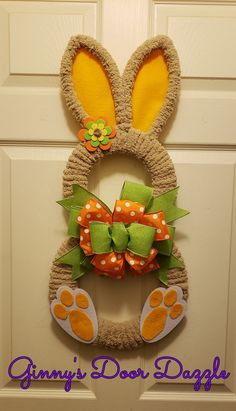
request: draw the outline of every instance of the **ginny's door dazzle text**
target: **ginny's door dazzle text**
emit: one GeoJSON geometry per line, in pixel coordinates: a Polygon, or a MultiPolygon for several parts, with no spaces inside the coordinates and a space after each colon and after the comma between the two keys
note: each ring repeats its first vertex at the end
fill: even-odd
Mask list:
{"type": "MultiPolygon", "coordinates": [[[[132,370],[121,369],[119,362],[114,358],[110,356],[99,356],[94,358],[91,362],[92,371],[90,373],[84,372],[79,368],[72,370],[59,370],[54,369],[50,371],[40,369],[29,356],[22,355],[14,359],[10,364],[8,368],[8,374],[11,379],[20,380],[20,387],[25,390],[30,387],[32,381],[42,380],[63,380],[65,383],[64,388],[67,393],[71,390],[72,382],[80,381],[88,377],[95,379],[113,379],[117,378],[124,379],[134,379],[138,378],[145,379],[153,376],[157,381],[160,380],[167,381],[182,378],[192,383],[195,391],[199,391],[202,385],[205,391],[210,391],[213,380],[227,380],[231,374],[225,370],[220,370],[220,359],[217,355],[213,360],[212,367],[204,370],[197,369],[193,370],[187,370],[179,359],[169,356],[163,356],[157,357],[153,365],[153,370],[150,372],[146,372],[140,368],[132,370]]],[[[74,357],[73,361],[75,366],[78,358],[74,357]]]]}

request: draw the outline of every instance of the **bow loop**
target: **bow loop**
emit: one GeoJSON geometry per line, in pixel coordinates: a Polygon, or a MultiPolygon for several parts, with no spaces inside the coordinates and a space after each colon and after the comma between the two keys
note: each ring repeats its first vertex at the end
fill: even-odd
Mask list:
{"type": "Polygon", "coordinates": [[[135,202],[127,200],[117,200],[115,204],[115,206],[112,218],[114,222],[122,222],[126,224],[130,224],[135,222],[139,222],[143,216],[144,212],[145,209],[143,205],[137,202],[135,202]]]}
{"type": "Polygon", "coordinates": [[[128,244],[127,249],[132,252],[142,257],[146,258],[149,256],[154,239],[156,230],[152,227],[137,223],[132,223],[127,229],[130,238],[128,244]]]}
{"type": "Polygon", "coordinates": [[[78,224],[85,227],[89,228],[90,221],[97,221],[106,222],[110,224],[112,223],[112,216],[110,212],[99,202],[95,199],[94,198],[90,198],[85,205],[81,210],[79,215],[77,219],[78,224]]]}
{"type": "Polygon", "coordinates": [[[156,230],[155,237],[155,241],[169,240],[170,239],[170,235],[168,227],[166,223],[164,214],[162,211],[158,211],[160,212],[154,213],[144,214],[141,219],[140,223],[150,226],[154,227],[156,230]]]}
{"type": "Polygon", "coordinates": [[[131,271],[136,275],[141,275],[148,272],[153,271],[159,268],[159,265],[156,259],[156,256],[158,253],[157,249],[153,248],[151,248],[148,258],[144,258],[133,253],[128,251],[126,251],[125,256],[126,261],[128,262],[131,268],[131,271]]]}
{"type": "Polygon", "coordinates": [[[122,188],[120,198],[122,200],[127,200],[127,199],[131,201],[140,203],[141,204],[147,209],[150,204],[153,197],[153,188],[142,184],[126,181],[125,181],[122,188]]]}
{"type": "Polygon", "coordinates": [[[97,221],[91,221],[89,226],[90,228],[91,247],[94,254],[99,254],[110,253],[112,250],[111,241],[112,241],[110,233],[110,227],[108,223],[105,223],[97,221]]]}
{"type": "Polygon", "coordinates": [[[91,262],[95,267],[97,269],[97,273],[100,274],[114,278],[120,279],[124,276],[125,268],[125,259],[123,254],[118,254],[114,252],[110,252],[112,253],[105,254],[95,255],[92,260],[91,262]]]}

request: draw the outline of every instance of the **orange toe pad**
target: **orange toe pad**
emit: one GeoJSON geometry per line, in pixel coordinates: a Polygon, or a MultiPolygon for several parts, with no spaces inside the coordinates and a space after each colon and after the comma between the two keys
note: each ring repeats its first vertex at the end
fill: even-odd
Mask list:
{"type": "Polygon", "coordinates": [[[88,299],[86,295],[81,293],[78,293],[76,296],[76,303],[78,307],[83,308],[84,308],[84,309],[89,307],[89,303],[88,299]]]}
{"type": "Polygon", "coordinates": [[[59,319],[64,320],[66,319],[68,314],[66,308],[62,304],[58,303],[59,304],[55,304],[54,308],[54,312],[55,316],[59,319]]]}
{"type": "Polygon", "coordinates": [[[168,307],[172,306],[177,300],[177,293],[175,289],[171,288],[166,292],[164,299],[164,304],[168,307]]]}
{"type": "Polygon", "coordinates": [[[61,303],[68,307],[72,306],[73,302],[73,295],[69,290],[65,289],[61,292],[60,298],[61,302],[61,303]]]}
{"type": "Polygon", "coordinates": [[[160,305],[163,299],[163,295],[161,291],[159,290],[155,290],[155,292],[154,290],[150,296],[149,302],[151,307],[156,307],[160,305]]]}
{"type": "Polygon", "coordinates": [[[184,308],[182,303],[177,303],[173,306],[172,307],[170,311],[170,317],[171,319],[175,319],[179,317],[182,313],[184,308]]]}

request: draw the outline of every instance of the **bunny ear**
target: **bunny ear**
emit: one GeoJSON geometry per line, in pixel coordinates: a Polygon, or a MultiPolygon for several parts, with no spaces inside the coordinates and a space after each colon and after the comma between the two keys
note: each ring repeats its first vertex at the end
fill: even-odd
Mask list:
{"type": "Polygon", "coordinates": [[[68,108],[72,111],[73,116],[81,123],[88,117],[98,118],[105,117],[110,125],[115,125],[118,112],[118,108],[120,99],[121,81],[118,68],[109,54],[97,41],[92,38],[87,36],[79,35],[80,36],[72,37],[62,59],[61,68],[61,87],[65,97],[68,108]]]}
{"type": "Polygon", "coordinates": [[[127,108],[126,106],[127,120],[131,126],[143,132],[153,133],[158,137],[167,120],[174,108],[178,94],[180,82],[180,68],[177,53],[170,39],[165,36],[157,36],[152,39],[147,41],[137,49],[131,57],[127,65],[123,75],[123,80],[124,90],[127,100],[127,108]]]}

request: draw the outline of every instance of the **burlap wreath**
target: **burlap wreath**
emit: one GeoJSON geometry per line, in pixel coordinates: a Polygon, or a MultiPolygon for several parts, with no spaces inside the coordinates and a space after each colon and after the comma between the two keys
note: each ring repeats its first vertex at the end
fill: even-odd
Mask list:
{"type": "MultiPolygon", "coordinates": [[[[147,41],[133,54],[128,63],[122,77],[121,77],[115,64],[108,52],[99,44],[95,40],[85,36],[78,36],[71,39],[62,60],[61,71],[61,86],[68,106],[76,120],[80,122],[88,116],[78,99],[74,90],[71,75],[73,61],[80,48],[87,49],[100,60],[108,75],[115,104],[117,133],[109,151],[105,153],[98,149],[95,153],[90,153],[81,142],[75,148],[68,160],[63,178],[63,191],[64,197],[72,196],[72,184],[79,184],[87,189],[88,183],[88,177],[94,164],[99,161],[105,156],[117,153],[135,157],[142,162],[150,175],[155,196],[169,190],[175,188],[177,184],[174,166],[167,152],[157,139],[175,106],[178,95],[180,80],[180,73],[178,57],[171,40],[164,36],[159,36],[147,41]],[[148,133],[141,132],[132,128],[131,96],[136,75],[145,57],[153,50],[158,48],[162,50],[166,59],[169,75],[169,84],[165,101],[157,117],[148,133]]],[[[100,318],[98,312],[98,336],[93,344],[109,349],[132,350],[145,344],[141,338],[139,324],[140,314],[130,321],[119,323],[100,318]]],[[[51,270],[49,288],[49,297],[51,302],[55,297],[56,291],[61,285],[67,285],[73,288],[78,287],[78,282],[71,281],[71,268],[66,265],[58,264],[54,261],[51,270]]],[[[168,286],[177,285],[182,288],[185,300],[188,293],[187,271],[179,268],[168,270],[168,286]]],[[[63,243],[57,253],[57,257],[77,244],[78,240],[70,238],[63,243]]],[[[172,253],[179,258],[183,258],[175,245],[172,253]]]]}

